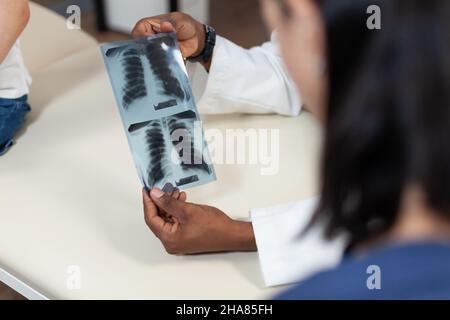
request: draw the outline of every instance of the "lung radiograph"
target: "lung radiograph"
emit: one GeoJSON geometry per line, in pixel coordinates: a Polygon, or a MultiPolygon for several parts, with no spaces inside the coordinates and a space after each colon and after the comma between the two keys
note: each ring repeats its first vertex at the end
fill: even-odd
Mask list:
{"type": "Polygon", "coordinates": [[[146,188],[161,187],[168,183],[183,189],[207,183],[215,180],[214,168],[210,163],[207,148],[189,81],[181,54],[174,34],[166,34],[147,38],[103,45],[102,51],[128,140],[142,182],[146,188]]]}

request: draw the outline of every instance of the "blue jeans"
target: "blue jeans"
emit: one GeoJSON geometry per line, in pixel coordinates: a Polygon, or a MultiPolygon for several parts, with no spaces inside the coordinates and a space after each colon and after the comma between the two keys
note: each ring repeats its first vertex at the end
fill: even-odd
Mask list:
{"type": "Polygon", "coordinates": [[[14,137],[18,130],[23,126],[27,113],[29,113],[31,109],[27,102],[27,95],[17,99],[8,99],[0,98],[0,156],[4,155],[10,148],[14,142],[14,137]]]}

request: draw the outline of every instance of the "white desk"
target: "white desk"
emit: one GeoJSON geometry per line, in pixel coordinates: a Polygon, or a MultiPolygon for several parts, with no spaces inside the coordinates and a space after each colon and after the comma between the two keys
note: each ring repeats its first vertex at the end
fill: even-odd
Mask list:
{"type": "MultiPolygon", "coordinates": [[[[98,48],[92,47],[80,51],[69,58],[60,60],[34,74],[34,83],[31,100],[34,110],[27,130],[19,139],[17,144],[0,162],[0,279],[30,298],[87,299],[245,299],[270,297],[280,289],[268,289],[264,286],[256,253],[241,253],[188,256],[169,256],[163,249],[160,243],[147,228],[143,219],[140,186],[98,48]],[[78,266],[81,272],[81,288],[73,290],[67,286],[69,266],[78,266]]],[[[248,208],[261,207],[305,198],[314,194],[320,131],[317,124],[307,113],[297,118],[285,118],[277,116],[222,116],[206,117],[205,128],[279,128],[281,141],[280,172],[275,176],[260,176],[259,166],[216,166],[218,181],[188,192],[190,200],[217,206],[235,218],[248,218],[248,208]]]]}

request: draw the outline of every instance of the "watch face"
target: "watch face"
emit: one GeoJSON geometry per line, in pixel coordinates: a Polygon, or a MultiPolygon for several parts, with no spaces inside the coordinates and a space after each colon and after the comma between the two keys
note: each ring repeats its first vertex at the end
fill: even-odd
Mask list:
{"type": "Polygon", "coordinates": [[[210,45],[215,45],[216,35],[215,29],[210,26],[207,25],[206,28],[206,42],[212,44],[210,45]]]}

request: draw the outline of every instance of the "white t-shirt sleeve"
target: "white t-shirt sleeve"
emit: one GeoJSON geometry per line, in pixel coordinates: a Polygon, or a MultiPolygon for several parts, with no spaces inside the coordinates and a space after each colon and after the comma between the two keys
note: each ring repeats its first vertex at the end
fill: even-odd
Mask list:
{"type": "Polygon", "coordinates": [[[301,104],[298,94],[283,64],[274,35],[271,41],[266,43],[261,46],[250,49],[245,49],[218,35],[209,74],[203,71],[201,67],[190,64],[188,68],[196,95],[199,100],[198,105],[200,112],[209,114],[226,113],[278,113],[284,115],[295,116],[301,112],[301,104]]]}
{"type": "Polygon", "coordinates": [[[19,98],[29,93],[29,88],[32,80],[24,63],[20,47],[20,43],[18,39],[4,61],[0,63],[0,98],[14,99],[19,98]]]}
{"type": "Polygon", "coordinates": [[[277,206],[267,209],[251,209],[251,219],[254,230],[263,277],[267,286],[284,285],[300,281],[320,271],[334,267],[341,261],[347,241],[344,235],[330,242],[323,237],[323,226],[314,226],[306,234],[300,235],[311,219],[318,202],[318,197],[299,202],[277,206]]]}

